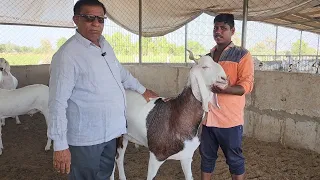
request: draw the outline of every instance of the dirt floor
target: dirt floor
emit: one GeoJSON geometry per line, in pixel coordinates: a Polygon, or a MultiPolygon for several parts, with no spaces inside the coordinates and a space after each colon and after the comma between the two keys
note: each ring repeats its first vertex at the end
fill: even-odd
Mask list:
{"type": "MultiPolygon", "coordinates": [[[[53,171],[52,164],[52,151],[47,152],[43,151],[46,144],[46,127],[44,119],[41,114],[37,114],[32,117],[26,116],[20,116],[22,124],[17,126],[14,119],[7,119],[6,124],[2,131],[2,136],[4,147],[3,153],[0,157],[0,180],[50,180],[67,179],[66,176],[59,175],[53,171]]],[[[286,148],[277,143],[269,143],[261,142],[251,138],[244,138],[243,147],[246,163],[247,179],[276,180],[296,180],[309,179],[320,180],[320,154],[305,150],[299,150],[286,148]]],[[[125,164],[126,175],[128,180],[141,180],[146,179],[147,169],[148,151],[142,147],[136,149],[133,144],[129,144],[126,155],[125,164]]],[[[179,162],[170,160],[166,162],[161,166],[156,178],[162,180],[176,180],[185,179],[179,162]]],[[[217,180],[230,179],[227,167],[222,153],[220,151],[213,179],[217,180]]],[[[200,159],[199,152],[196,150],[192,166],[193,168],[194,180],[200,179],[200,159]]]]}

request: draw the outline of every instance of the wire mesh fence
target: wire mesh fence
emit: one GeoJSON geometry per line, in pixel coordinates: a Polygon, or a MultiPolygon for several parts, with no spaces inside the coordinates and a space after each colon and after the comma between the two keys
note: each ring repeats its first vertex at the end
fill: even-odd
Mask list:
{"type": "MultiPolygon", "coordinates": [[[[254,58],[255,62],[255,68],[261,70],[268,70],[298,72],[318,73],[319,61],[319,35],[317,34],[259,22],[249,21],[247,27],[246,48],[250,51],[254,58]]],[[[187,24],[174,31],[163,36],[153,37],[142,37],[142,46],[141,63],[183,64],[190,63],[186,49],[192,50],[195,55],[203,55],[209,52],[214,47],[215,43],[213,37],[213,24],[214,16],[209,15],[204,13],[187,24]]],[[[75,33],[75,28],[44,27],[36,26],[27,26],[3,24],[0,23],[0,56],[8,60],[11,65],[45,64],[50,63],[52,56],[65,41],[75,33]]],[[[121,63],[139,63],[139,36],[125,29],[109,19],[105,21],[103,35],[113,48],[117,57],[121,63]]],[[[235,33],[232,38],[234,44],[241,46],[242,30],[242,21],[235,20],[235,33]]],[[[72,9],[67,12],[58,12],[64,15],[68,19],[72,19],[72,9]]],[[[10,1],[6,1],[6,5],[11,6],[10,1]]],[[[158,9],[149,9],[149,11],[155,11],[158,9]]],[[[138,14],[137,16],[129,18],[139,18],[138,14]]],[[[148,18],[158,18],[149,16],[148,18]]],[[[124,13],[123,16],[129,16],[124,13]]]]}

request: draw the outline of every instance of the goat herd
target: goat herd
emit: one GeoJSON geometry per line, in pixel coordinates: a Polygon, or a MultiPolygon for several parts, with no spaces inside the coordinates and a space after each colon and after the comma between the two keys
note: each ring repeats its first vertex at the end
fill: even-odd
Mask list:
{"type": "MultiPolygon", "coordinates": [[[[116,164],[119,174],[119,179],[126,179],[124,168],[124,156],[126,148],[129,142],[149,148],[149,159],[147,179],[150,180],[155,177],[161,165],[168,159],[180,160],[183,171],[186,179],[193,179],[191,168],[192,159],[194,152],[200,144],[199,135],[201,128],[200,124],[208,110],[208,104],[211,103],[219,109],[219,106],[214,94],[210,90],[210,86],[215,85],[224,88],[228,83],[226,75],[223,69],[219,64],[214,62],[210,56],[203,56],[196,60],[193,57],[192,52],[189,57],[196,62],[190,70],[187,83],[182,91],[177,97],[164,101],[162,97],[153,99],[148,102],[137,92],[126,90],[127,105],[126,110],[126,117],[128,124],[127,133],[118,139],[119,145],[117,149],[118,155],[116,159],[116,164]]],[[[8,62],[4,59],[0,57],[0,143],[0,156],[2,153],[3,146],[1,136],[1,129],[5,124],[5,118],[10,117],[16,117],[16,124],[20,124],[18,116],[25,114],[33,114],[39,112],[43,114],[47,124],[49,124],[48,111],[49,87],[41,84],[36,84],[23,87],[17,89],[18,81],[10,72],[10,67],[8,62]]],[[[51,139],[48,138],[45,150],[50,150],[51,143],[51,139]]],[[[111,178],[114,179],[114,172],[111,178]]]]}

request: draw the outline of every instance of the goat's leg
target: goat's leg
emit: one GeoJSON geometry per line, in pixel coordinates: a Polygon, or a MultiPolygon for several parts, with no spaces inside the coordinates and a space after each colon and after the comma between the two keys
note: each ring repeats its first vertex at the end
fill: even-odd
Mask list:
{"type": "Polygon", "coordinates": [[[165,161],[158,161],[155,156],[151,151],[150,154],[148,166],[148,173],[147,180],[153,180],[157,173],[160,167],[164,162],[165,161]]]}
{"type": "Polygon", "coordinates": [[[53,141],[49,138],[47,138],[47,143],[45,147],[45,151],[49,151],[51,147],[51,141],[53,141]]]}
{"type": "Polygon", "coordinates": [[[114,166],[111,176],[110,175],[109,180],[114,180],[115,179],[114,176],[116,167],[116,163],[115,162],[114,166]]]}
{"type": "Polygon", "coordinates": [[[192,163],[192,158],[186,158],[188,159],[184,159],[180,160],[183,172],[184,172],[185,178],[187,180],[193,180],[192,169],[191,167],[192,163]]]}
{"type": "MultiPolygon", "coordinates": [[[[48,113],[49,115],[48,110],[49,109],[44,109],[39,111],[44,115],[47,127],[48,130],[48,123],[49,125],[48,119],[49,121],[48,117],[49,119],[48,113]]],[[[48,136],[47,138],[47,142],[45,147],[45,151],[49,151],[51,147],[51,143],[52,141],[48,136]]]]}
{"type": "Polygon", "coordinates": [[[21,122],[18,116],[15,116],[16,122],[16,124],[21,124],[21,122]]]}
{"type": "Polygon", "coordinates": [[[119,175],[119,179],[122,180],[126,180],[126,177],[124,169],[124,157],[126,149],[128,144],[128,140],[126,138],[122,138],[122,142],[119,142],[123,144],[119,144],[121,145],[117,148],[118,157],[116,158],[116,162],[118,169],[119,175]]]}
{"type": "Polygon", "coordinates": [[[0,156],[2,153],[3,146],[2,141],[2,132],[1,134],[2,130],[2,126],[0,124],[0,156]]]}
{"type": "Polygon", "coordinates": [[[5,126],[5,118],[1,118],[0,121],[0,126],[5,126]]]}
{"type": "Polygon", "coordinates": [[[118,137],[120,138],[117,138],[117,155],[116,153],[115,163],[112,174],[110,177],[110,180],[114,180],[114,175],[116,167],[118,167],[119,177],[120,180],[126,180],[126,178],[124,170],[124,163],[123,165],[124,159],[124,155],[128,144],[128,140],[122,137],[118,137]]]}
{"type": "Polygon", "coordinates": [[[118,148],[119,157],[116,160],[117,165],[119,173],[119,179],[122,180],[126,180],[126,177],[124,169],[124,157],[126,149],[128,144],[128,140],[125,138],[123,138],[123,146],[118,148]]]}

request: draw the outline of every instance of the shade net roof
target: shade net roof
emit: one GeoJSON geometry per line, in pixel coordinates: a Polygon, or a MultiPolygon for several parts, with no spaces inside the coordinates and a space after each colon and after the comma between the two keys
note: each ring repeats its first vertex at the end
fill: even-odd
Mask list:
{"type": "MultiPolygon", "coordinates": [[[[233,13],[238,21],[243,19],[243,1],[239,0],[142,0],[142,35],[147,37],[154,36],[161,36],[178,29],[194,19],[203,13],[214,16],[220,13],[233,13]]],[[[248,21],[258,21],[315,33],[320,34],[320,0],[249,0],[248,17],[248,21]]],[[[74,0],[68,0],[1,0],[0,5],[0,24],[34,25],[39,26],[66,27],[75,27],[72,20],[74,0]]],[[[138,34],[139,32],[139,0],[132,1],[124,0],[99,0],[106,6],[108,18],[129,31],[138,34]]]]}

